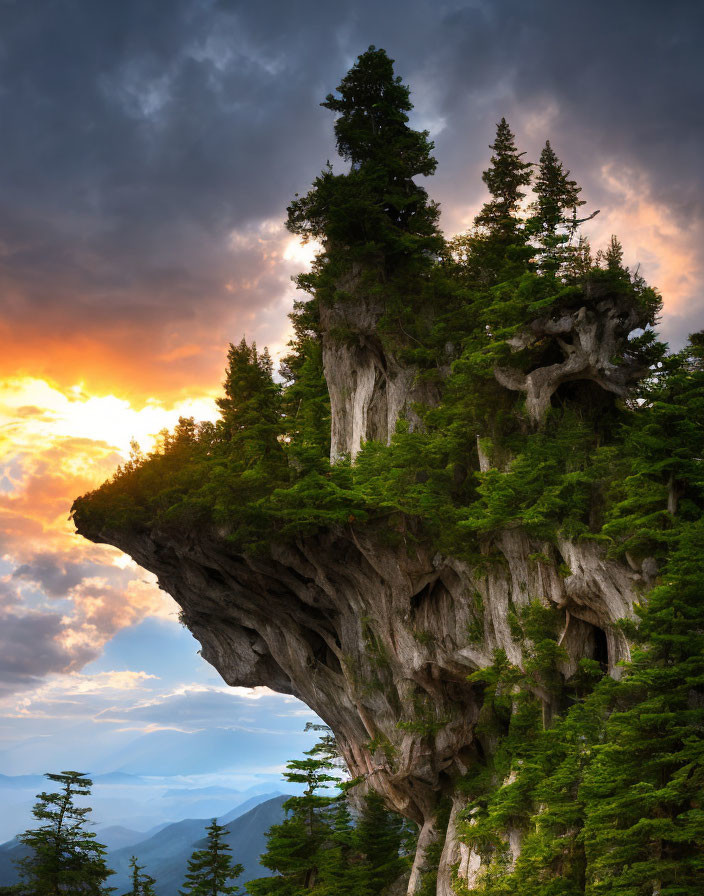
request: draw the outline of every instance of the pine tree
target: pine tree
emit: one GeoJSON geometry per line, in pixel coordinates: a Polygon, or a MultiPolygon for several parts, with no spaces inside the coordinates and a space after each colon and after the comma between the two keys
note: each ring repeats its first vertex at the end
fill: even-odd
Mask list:
{"type": "Polygon", "coordinates": [[[594,265],[594,261],[591,250],[591,246],[587,238],[582,235],[580,235],[572,253],[568,259],[566,272],[568,279],[579,283],[585,281],[588,277],[594,265]]]}
{"type": "Polygon", "coordinates": [[[293,466],[300,472],[306,472],[311,469],[323,469],[330,454],[330,399],[324,374],[322,344],[317,302],[310,300],[295,302],[293,312],[289,315],[295,335],[289,344],[290,352],[281,360],[280,373],[285,382],[282,399],[282,409],[285,421],[287,452],[293,466]]]}
{"type": "Polygon", "coordinates": [[[383,50],[371,46],[358,59],[337,88],[337,95],[329,94],[322,105],[338,114],[334,130],[339,154],[351,164],[348,173],[335,175],[329,163],[306,196],[296,197],[289,207],[287,226],[294,234],[322,241],[324,249],[304,283],[321,299],[336,301],[341,277],[365,269],[367,289],[384,281],[387,302],[391,300],[399,277],[407,288],[410,279],[432,266],[432,258],[444,245],[437,226],[439,208],[429,200],[426,190],[414,182],[413,177],[432,175],[436,166],[427,132],[414,130],[408,126],[408,113],[412,108],[408,89],[394,73],[393,62],[383,50]]]}
{"type": "Polygon", "coordinates": [[[495,141],[490,146],[492,153],[489,167],[483,173],[482,177],[492,197],[484,205],[474,221],[474,229],[451,240],[448,247],[450,254],[470,282],[482,285],[492,285],[524,272],[532,250],[526,246],[527,237],[523,223],[519,215],[521,202],[525,195],[523,188],[530,184],[533,165],[522,160],[525,153],[517,151],[514,135],[503,117],[497,126],[495,141]]]}
{"type": "Polygon", "coordinates": [[[330,828],[328,841],[324,843],[318,854],[318,872],[313,889],[316,896],[336,896],[343,893],[347,896],[372,896],[372,892],[368,890],[366,873],[355,846],[355,831],[346,796],[343,792],[335,799],[327,813],[330,828]]]}
{"type": "Polygon", "coordinates": [[[569,254],[567,247],[578,226],[576,215],[577,209],[586,203],[579,198],[581,189],[574,180],[569,178],[570,171],[566,171],[548,141],[541,153],[534,188],[536,198],[532,206],[533,215],[529,223],[529,231],[534,234],[539,246],[539,265],[543,272],[555,275],[559,273],[569,254]]]}
{"type": "Polygon", "coordinates": [[[658,585],[648,595],[642,608],[639,635],[642,643],[617,690],[616,710],[608,720],[603,744],[594,746],[596,756],[587,773],[581,795],[586,805],[584,840],[588,861],[586,893],[590,896],[653,896],[683,896],[704,891],[704,736],[704,577],[701,560],[704,555],[704,518],[685,526],[658,585]]]}
{"type": "Polygon", "coordinates": [[[355,167],[376,163],[395,172],[403,180],[419,174],[429,176],[435,171],[437,162],[431,155],[432,145],[427,138],[427,132],[417,132],[408,127],[408,113],[413,107],[409,97],[410,92],[399,76],[394,75],[393,62],[383,49],[377,49],[373,45],[360,55],[351,70],[345,75],[337,89],[338,96],[329,93],[321,105],[339,114],[334,127],[338,152],[355,167]]]}
{"type": "Polygon", "coordinates": [[[131,856],[130,861],[132,884],[130,890],[123,896],[154,896],[154,886],[156,882],[154,878],[147,874],[143,874],[144,866],[139,865],[136,856],[131,856]]]}
{"type": "Polygon", "coordinates": [[[380,893],[403,874],[409,867],[409,861],[403,850],[408,834],[403,818],[397,814],[387,810],[380,796],[372,790],[365,798],[354,830],[354,845],[362,858],[361,875],[366,891],[372,896],[380,893]]]}
{"type": "Polygon", "coordinates": [[[623,455],[628,465],[615,502],[609,511],[604,531],[614,541],[614,550],[641,560],[649,556],[664,559],[670,547],[676,540],[681,523],[696,520],[704,510],[704,469],[700,449],[704,427],[704,334],[692,334],[687,346],[680,352],[663,358],[639,389],[637,408],[624,435],[623,455]]]}
{"type": "Polygon", "coordinates": [[[188,862],[188,869],[183,887],[180,892],[181,896],[238,896],[242,892],[236,885],[228,883],[241,875],[244,870],[242,864],[234,864],[230,855],[231,847],[223,840],[228,828],[218,824],[215,818],[206,829],[207,842],[205,847],[193,852],[188,862]]]}
{"type": "Polygon", "coordinates": [[[475,220],[475,224],[500,243],[509,244],[518,240],[522,222],[519,217],[520,204],[525,195],[523,188],[530,184],[532,172],[532,164],[523,161],[524,152],[517,152],[514,135],[503,117],[497,126],[495,141],[490,146],[492,153],[489,168],[483,172],[482,179],[487,186],[492,198],[485,204],[475,220]]]}
{"type": "Polygon", "coordinates": [[[330,793],[330,786],[338,782],[339,778],[329,773],[335,768],[327,746],[319,744],[305,753],[306,759],[289,761],[284,777],[291,783],[305,785],[303,796],[292,797],[283,804],[288,816],[281,824],[273,826],[268,833],[267,850],[261,857],[261,864],[275,872],[274,877],[258,879],[247,884],[247,891],[254,896],[296,896],[320,886],[326,886],[331,874],[328,866],[325,880],[321,881],[321,872],[325,863],[325,854],[335,839],[330,808],[336,804],[336,797],[330,793]]]}
{"type": "Polygon", "coordinates": [[[262,461],[277,461],[281,459],[281,446],[279,440],[282,431],[280,387],[273,380],[273,365],[267,349],[259,353],[255,343],[248,345],[244,337],[237,346],[231,344],[228,353],[228,365],[224,385],[225,397],[216,400],[222,416],[222,425],[233,446],[247,466],[262,461]]]}
{"type": "Polygon", "coordinates": [[[65,771],[58,774],[49,773],[44,776],[61,786],[58,792],[41,792],[33,810],[34,818],[41,823],[38,828],[26,831],[20,838],[21,842],[32,850],[31,854],[18,862],[22,884],[36,896],[56,896],[60,894],[78,892],[87,896],[103,896],[114,890],[105,883],[113,872],[105,864],[106,848],[96,841],[96,834],[85,829],[90,808],[75,806],[75,798],[89,796],[93,782],[85,774],[74,771],[65,771]]]}
{"type": "Polygon", "coordinates": [[[605,254],[605,259],[606,269],[613,273],[620,273],[624,272],[623,259],[623,247],[616,235],[612,235],[610,241],[609,246],[605,254]]]}

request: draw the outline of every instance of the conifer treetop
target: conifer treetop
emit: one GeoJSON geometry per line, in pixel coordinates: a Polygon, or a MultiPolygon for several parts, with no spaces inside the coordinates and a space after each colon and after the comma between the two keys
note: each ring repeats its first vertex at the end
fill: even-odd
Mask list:
{"type": "Polygon", "coordinates": [[[393,63],[384,50],[371,46],[361,55],[337,88],[338,97],[330,93],[321,105],[339,114],[335,127],[337,149],[342,157],[356,166],[375,161],[383,161],[386,165],[393,159],[408,176],[433,174],[437,164],[431,153],[433,145],[428,139],[428,131],[414,131],[408,125],[408,114],[412,109],[409,87],[403,84],[400,76],[394,75],[393,63]]]}
{"type": "Polygon", "coordinates": [[[495,140],[490,146],[492,153],[489,167],[483,172],[482,178],[493,198],[484,205],[474,224],[486,229],[490,232],[509,235],[515,234],[519,225],[518,214],[521,201],[526,195],[522,188],[530,184],[533,165],[522,160],[526,153],[517,151],[514,135],[503,116],[497,127],[495,140]]]}
{"type": "Polygon", "coordinates": [[[231,882],[242,874],[243,868],[242,864],[235,864],[230,854],[231,848],[224,838],[228,831],[226,826],[218,824],[217,819],[213,819],[206,829],[207,844],[202,848],[193,852],[188,862],[186,877],[180,896],[239,896],[241,889],[231,882]]]}

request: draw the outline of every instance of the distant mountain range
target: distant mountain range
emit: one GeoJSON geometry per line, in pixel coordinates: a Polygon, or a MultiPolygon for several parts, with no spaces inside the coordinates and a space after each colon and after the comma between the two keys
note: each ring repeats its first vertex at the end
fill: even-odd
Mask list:
{"type": "MultiPolygon", "coordinates": [[[[156,896],[171,896],[181,886],[191,853],[205,845],[205,830],[211,818],[184,819],[141,833],[122,826],[110,826],[98,831],[98,839],[108,847],[108,865],[117,872],[108,881],[119,893],[129,889],[129,861],[133,853],[157,881],[156,896]]],[[[259,864],[259,858],[266,848],[266,833],[272,825],[280,823],[284,816],[283,804],[289,796],[279,794],[253,796],[218,819],[229,828],[225,840],[232,848],[233,860],[245,866],[239,884],[257,877],[267,876],[271,873],[259,864]]],[[[24,847],[16,838],[0,846],[0,885],[10,885],[18,880],[13,860],[26,854],[24,847]]]]}
{"type": "MultiPolygon", "coordinates": [[[[186,818],[208,818],[219,817],[254,797],[259,797],[258,801],[281,792],[279,774],[265,775],[253,785],[250,780],[241,785],[236,777],[206,775],[188,776],[140,776],[114,771],[104,774],[91,774],[95,785],[88,801],[93,809],[91,819],[98,825],[96,829],[99,836],[109,827],[127,828],[138,833],[150,831],[165,823],[173,823],[186,818]]],[[[0,776],[0,844],[33,825],[32,809],[38,793],[47,789],[48,781],[43,775],[0,776]]]]}

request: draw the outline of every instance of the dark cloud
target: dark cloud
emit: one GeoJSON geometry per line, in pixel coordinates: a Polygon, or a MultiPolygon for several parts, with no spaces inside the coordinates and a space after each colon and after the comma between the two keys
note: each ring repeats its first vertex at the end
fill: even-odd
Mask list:
{"type": "Polygon", "coordinates": [[[554,116],[539,139],[553,138],[586,177],[597,174],[595,166],[607,158],[643,166],[652,178],[655,198],[674,203],[684,215],[702,215],[704,174],[698,161],[704,133],[704,75],[699,47],[704,18],[704,6],[691,0],[670,3],[640,2],[569,4],[551,0],[528,4],[515,0],[461,5],[443,17],[444,40],[434,67],[446,87],[437,91],[440,106],[451,125],[443,144],[464,133],[475,109],[491,114],[476,124],[488,135],[500,110],[524,117],[553,103],[554,116]]]}
{"type": "Polygon", "coordinates": [[[14,570],[13,577],[17,579],[24,579],[39,585],[47,595],[54,597],[64,597],[87,577],[108,573],[115,575],[114,567],[101,567],[95,564],[71,562],[59,556],[45,552],[36,555],[29,563],[23,563],[14,570]]]}
{"type": "Polygon", "coordinates": [[[66,627],[59,614],[43,612],[14,612],[13,601],[3,600],[0,606],[0,697],[36,687],[49,674],[69,671],[79,667],[97,656],[100,651],[85,647],[70,649],[63,644],[61,639],[66,633],[66,627]]]}
{"type": "Polygon", "coordinates": [[[669,206],[680,221],[699,221],[702,216],[702,70],[698,42],[704,10],[696,1],[569,4],[552,0],[527,4],[521,0],[355,2],[344,6],[314,2],[256,4],[207,0],[55,0],[51,3],[30,0],[0,5],[0,114],[3,125],[0,225],[1,276],[7,321],[37,327],[37,317],[58,336],[95,330],[118,351],[173,348],[189,336],[218,343],[237,337],[248,314],[272,306],[283,288],[275,275],[260,277],[255,290],[245,286],[263,262],[256,246],[234,256],[228,234],[268,219],[280,220],[293,191],[304,189],[332,151],[330,117],[317,104],[369,42],[387,47],[414,88],[419,118],[445,125],[436,142],[441,165],[432,190],[444,201],[449,224],[458,205],[477,201],[493,123],[505,112],[515,120],[531,152],[549,135],[598,204],[621,201],[602,186],[600,168],[609,161],[644,169],[653,199],[669,206]]]}

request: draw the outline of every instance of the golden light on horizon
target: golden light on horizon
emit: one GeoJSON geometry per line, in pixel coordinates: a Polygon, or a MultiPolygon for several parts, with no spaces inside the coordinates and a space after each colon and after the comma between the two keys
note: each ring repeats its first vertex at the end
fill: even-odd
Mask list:
{"type": "Polygon", "coordinates": [[[43,379],[24,377],[7,380],[0,385],[0,423],[7,437],[0,447],[0,455],[23,449],[31,451],[39,439],[73,438],[98,442],[115,449],[125,456],[129,453],[131,440],[136,440],[143,450],[151,450],[160,431],[174,426],[180,416],[193,417],[198,420],[214,420],[218,416],[214,396],[206,395],[166,405],[152,397],[138,405],[111,394],[86,394],[83,384],[76,384],[66,390],[43,379]]]}

